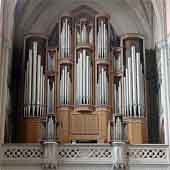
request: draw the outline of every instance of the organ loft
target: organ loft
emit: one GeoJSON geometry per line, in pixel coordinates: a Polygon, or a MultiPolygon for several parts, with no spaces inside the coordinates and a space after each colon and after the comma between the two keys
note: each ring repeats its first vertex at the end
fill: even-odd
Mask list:
{"type": "Polygon", "coordinates": [[[78,11],[74,10],[66,13],[60,16],[59,21],[55,28],[56,35],[47,37],[41,34],[31,34],[25,35],[23,53],[24,57],[22,81],[22,92],[20,95],[19,115],[18,124],[19,141],[30,143],[35,143],[48,139],[56,141],[59,143],[109,143],[112,141],[124,141],[133,144],[146,143],[148,139],[147,114],[147,96],[145,74],[145,37],[136,33],[131,33],[119,36],[116,33],[108,15],[94,11],[93,9],[87,8],[78,11]]]}

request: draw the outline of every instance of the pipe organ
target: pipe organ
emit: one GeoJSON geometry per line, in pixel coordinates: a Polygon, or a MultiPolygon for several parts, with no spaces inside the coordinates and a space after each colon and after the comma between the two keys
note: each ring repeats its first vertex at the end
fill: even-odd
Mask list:
{"type": "Polygon", "coordinates": [[[78,15],[73,13],[60,17],[58,26],[59,28],[58,46],[55,48],[48,46],[46,37],[37,35],[30,35],[25,37],[25,51],[24,84],[23,119],[26,129],[31,129],[35,132],[24,138],[26,142],[34,142],[40,140],[41,121],[45,120],[49,114],[55,117],[58,123],[57,132],[57,137],[60,143],[67,143],[72,141],[77,142],[86,142],[90,141],[102,143],[106,142],[110,142],[110,135],[113,141],[120,141],[125,140],[125,135],[129,143],[144,143],[142,136],[146,136],[144,129],[146,122],[146,117],[145,82],[145,67],[144,44],[144,40],[142,36],[137,34],[127,34],[120,37],[116,37],[120,42],[119,46],[115,46],[113,37],[114,33],[108,17],[99,15],[93,13],[85,15],[83,13],[78,15]],[[141,138],[136,134],[141,134],[141,138]]]}

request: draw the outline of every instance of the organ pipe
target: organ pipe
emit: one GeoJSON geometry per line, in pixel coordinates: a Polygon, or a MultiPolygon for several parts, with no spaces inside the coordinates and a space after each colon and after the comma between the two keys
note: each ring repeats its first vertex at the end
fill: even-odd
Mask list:
{"type": "Polygon", "coordinates": [[[91,103],[90,99],[91,99],[91,81],[91,73],[92,75],[91,68],[91,58],[88,54],[86,49],[83,49],[83,50],[77,53],[78,54],[77,58],[77,62],[76,66],[77,66],[76,72],[77,78],[76,77],[77,83],[77,89],[76,98],[77,104],[89,104],[91,103]]]}
{"type": "Polygon", "coordinates": [[[115,116],[114,121],[114,125],[113,130],[114,128],[113,135],[113,141],[121,141],[123,138],[123,125],[121,116],[115,116]]]}
{"type": "Polygon", "coordinates": [[[123,78],[124,82],[124,98],[125,96],[124,108],[125,116],[134,117],[142,117],[144,113],[144,80],[143,69],[143,65],[141,62],[141,56],[140,52],[135,52],[137,51],[135,46],[131,46],[131,55],[127,57],[127,65],[125,69],[125,73],[123,78]]]}
{"type": "Polygon", "coordinates": [[[43,57],[40,55],[41,51],[38,51],[40,45],[42,48],[41,44],[38,43],[38,41],[30,41],[30,45],[29,48],[25,49],[28,51],[28,56],[26,56],[26,67],[24,75],[25,73],[24,98],[24,117],[28,117],[33,116],[31,117],[39,116],[37,117],[42,116],[42,112],[44,111],[45,107],[45,96],[44,92],[45,88],[45,79],[44,68],[45,64],[43,64],[43,57]]]}
{"type": "Polygon", "coordinates": [[[71,100],[70,102],[71,96],[71,82],[70,73],[70,69],[68,68],[71,68],[67,65],[63,65],[61,68],[60,73],[60,94],[59,101],[60,99],[60,104],[70,104],[71,100]]]}
{"type": "Polygon", "coordinates": [[[114,89],[114,97],[115,95],[114,100],[114,106],[115,110],[114,108],[114,113],[121,113],[122,109],[122,92],[121,81],[119,80],[115,80],[114,84],[113,88],[114,87],[113,91],[114,89]]]}
{"type": "Polygon", "coordinates": [[[98,73],[97,88],[98,86],[99,95],[97,97],[97,101],[98,105],[103,105],[108,104],[108,75],[107,77],[108,73],[106,67],[102,65],[99,65],[98,69],[98,73]]]}
{"type": "Polygon", "coordinates": [[[107,57],[108,47],[108,42],[107,44],[108,39],[107,30],[107,26],[106,24],[102,19],[99,23],[98,21],[98,25],[97,40],[97,54],[99,58],[105,58],[107,57]]]}
{"type": "Polygon", "coordinates": [[[71,45],[71,26],[68,18],[67,18],[63,19],[63,20],[61,28],[60,43],[60,54],[61,58],[69,57],[70,53],[71,45]]]}
{"type": "Polygon", "coordinates": [[[48,78],[47,83],[47,107],[48,113],[54,113],[54,82],[52,78],[48,78]]]}

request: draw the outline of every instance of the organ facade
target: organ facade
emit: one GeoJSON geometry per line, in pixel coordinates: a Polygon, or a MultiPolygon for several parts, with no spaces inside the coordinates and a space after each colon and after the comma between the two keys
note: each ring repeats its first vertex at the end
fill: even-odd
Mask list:
{"type": "Polygon", "coordinates": [[[58,142],[63,143],[75,142],[80,143],[84,142],[107,143],[114,141],[128,141],[132,144],[143,143],[147,141],[147,125],[146,127],[147,114],[145,90],[145,67],[144,36],[135,33],[128,34],[118,37],[109,21],[109,16],[91,13],[83,13],[79,12],[60,16],[58,27],[58,48],[54,48],[50,47],[48,37],[37,34],[32,34],[25,36],[24,51],[24,77],[23,100],[21,121],[24,126],[22,133],[22,140],[26,142],[38,142],[44,139],[44,130],[48,125],[44,123],[48,115],[52,115],[56,121],[52,127],[56,127],[55,135],[58,142]],[[28,133],[31,128],[34,133],[28,133]]]}

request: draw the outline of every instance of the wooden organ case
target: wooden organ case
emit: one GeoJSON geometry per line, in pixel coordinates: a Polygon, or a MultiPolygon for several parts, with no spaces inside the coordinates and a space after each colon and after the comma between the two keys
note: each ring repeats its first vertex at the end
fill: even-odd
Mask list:
{"type": "Polygon", "coordinates": [[[49,48],[47,42],[47,38],[35,35],[30,35],[25,37],[25,53],[24,106],[23,110],[24,114],[23,119],[24,128],[25,132],[24,141],[29,142],[37,142],[41,140],[41,136],[42,130],[41,123],[49,113],[54,115],[58,123],[56,139],[59,143],[80,142],[90,142],[107,143],[111,141],[118,141],[125,140],[132,144],[143,143],[146,138],[146,129],[145,87],[144,68],[145,64],[144,51],[144,40],[142,36],[137,34],[128,34],[118,38],[119,45],[115,45],[112,38],[113,34],[108,16],[83,14],[78,16],[66,15],[60,17],[59,22],[59,42],[58,48],[49,48]]]}

